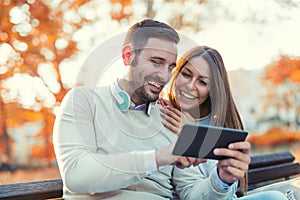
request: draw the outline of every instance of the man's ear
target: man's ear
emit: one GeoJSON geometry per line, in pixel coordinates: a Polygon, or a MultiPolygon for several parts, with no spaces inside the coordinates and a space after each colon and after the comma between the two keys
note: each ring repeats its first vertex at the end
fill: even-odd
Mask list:
{"type": "Polygon", "coordinates": [[[125,45],[122,49],[122,56],[123,62],[125,66],[131,65],[131,63],[133,59],[134,54],[132,48],[132,46],[130,45],[125,45]]]}

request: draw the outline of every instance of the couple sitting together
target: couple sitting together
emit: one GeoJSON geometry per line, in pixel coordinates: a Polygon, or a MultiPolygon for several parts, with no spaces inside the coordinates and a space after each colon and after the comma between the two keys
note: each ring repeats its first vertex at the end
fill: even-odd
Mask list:
{"type": "Polygon", "coordinates": [[[167,24],[153,20],[144,20],[135,24],[128,30],[121,53],[124,65],[129,69],[126,75],[114,82],[111,86],[90,88],[86,87],[78,87],[71,90],[65,97],[61,105],[61,112],[56,118],[54,129],[54,146],[59,168],[64,185],[63,190],[63,199],[152,199],[195,199],[199,200],[236,199],[252,200],[257,199],[275,200],[286,199],[283,193],[275,191],[263,192],[238,198],[236,194],[238,187],[245,188],[247,183],[245,179],[250,161],[250,145],[247,141],[232,143],[226,148],[214,148],[214,155],[230,157],[222,160],[216,160],[172,155],[172,152],[181,129],[184,123],[212,125],[243,130],[243,124],[230,90],[227,74],[221,55],[215,49],[205,46],[197,46],[188,51],[177,62],[177,45],[179,41],[179,34],[167,24]],[[160,98],[160,93],[170,80],[170,87],[167,100],[160,98]]]}

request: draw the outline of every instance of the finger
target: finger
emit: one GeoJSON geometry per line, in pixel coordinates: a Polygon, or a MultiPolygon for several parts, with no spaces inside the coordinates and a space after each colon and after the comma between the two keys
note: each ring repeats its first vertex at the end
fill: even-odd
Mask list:
{"type": "Polygon", "coordinates": [[[165,107],[169,105],[169,102],[166,100],[162,98],[160,98],[157,100],[158,104],[159,104],[163,107],[165,107]]]}
{"type": "Polygon", "coordinates": [[[165,114],[165,116],[167,116],[176,120],[176,121],[180,121],[180,116],[179,118],[176,114],[169,110],[165,108],[160,108],[161,113],[165,114]]]}
{"type": "Polygon", "coordinates": [[[222,171],[228,175],[226,176],[230,176],[230,178],[232,181],[233,182],[244,177],[245,171],[241,170],[238,169],[230,166],[226,166],[222,167],[219,171],[222,171]]]}
{"type": "Polygon", "coordinates": [[[206,162],[207,160],[208,159],[203,159],[191,157],[187,157],[188,161],[189,161],[190,165],[194,165],[195,166],[203,162],[206,162]]]}
{"type": "Polygon", "coordinates": [[[157,101],[157,103],[163,106],[164,107],[165,107],[165,103],[163,99],[159,98],[157,101]]]}
{"type": "Polygon", "coordinates": [[[179,134],[180,130],[177,126],[175,126],[172,124],[166,121],[162,121],[162,124],[167,128],[173,132],[177,134],[179,134]]]}
{"type": "Polygon", "coordinates": [[[178,122],[178,119],[175,119],[174,116],[170,115],[165,112],[160,114],[162,115],[161,116],[167,121],[173,125],[177,127],[180,127],[180,119],[178,122]]]}
{"type": "Polygon", "coordinates": [[[249,167],[248,163],[244,162],[241,161],[236,159],[230,158],[229,159],[225,159],[218,162],[217,166],[222,168],[225,167],[229,166],[243,171],[245,172],[247,171],[249,167]]]}
{"type": "Polygon", "coordinates": [[[205,159],[197,158],[195,162],[192,164],[195,166],[199,165],[199,164],[207,162],[207,159],[205,159]]]}
{"type": "Polygon", "coordinates": [[[179,166],[184,168],[188,167],[192,166],[191,165],[188,159],[186,158],[188,157],[180,157],[177,161],[178,164],[179,162],[179,166]]]}
{"type": "Polygon", "coordinates": [[[165,113],[170,116],[177,120],[179,122],[181,122],[182,114],[179,110],[173,107],[167,106],[165,110],[165,113]]]}
{"type": "Polygon", "coordinates": [[[250,161],[250,157],[248,153],[241,152],[240,150],[235,149],[219,148],[215,148],[217,149],[213,149],[215,150],[213,151],[215,155],[220,156],[226,156],[231,158],[236,159],[243,162],[247,164],[249,164],[251,160],[250,161]]]}
{"type": "Polygon", "coordinates": [[[251,144],[248,142],[245,141],[241,142],[232,143],[227,147],[230,149],[234,149],[239,150],[245,153],[249,153],[251,148],[251,144]]]}
{"type": "Polygon", "coordinates": [[[221,178],[221,180],[227,183],[232,183],[239,179],[243,178],[244,174],[243,172],[235,169],[228,166],[221,168],[218,169],[220,178],[221,178]]]}
{"type": "Polygon", "coordinates": [[[186,167],[184,166],[179,162],[176,162],[175,166],[178,168],[183,169],[186,167]]]}
{"type": "Polygon", "coordinates": [[[168,106],[167,105],[167,109],[174,113],[175,114],[180,117],[182,116],[182,111],[174,107],[168,106]]]}
{"type": "Polygon", "coordinates": [[[191,165],[195,163],[193,162],[196,162],[196,158],[192,157],[186,157],[186,158],[191,165]]]}

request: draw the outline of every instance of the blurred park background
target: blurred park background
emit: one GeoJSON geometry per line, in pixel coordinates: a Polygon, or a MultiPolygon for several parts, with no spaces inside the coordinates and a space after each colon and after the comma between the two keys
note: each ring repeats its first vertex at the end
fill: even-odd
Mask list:
{"type": "MultiPolygon", "coordinates": [[[[124,32],[135,22],[145,18],[151,18],[166,22],[183,34],[200,44],[216,48],[222,55],[228,71],[233,92],[247,129],[251,132],[248,139],[252,144],[252,154],[257,154],[289,150],[300,160],[300,20],[300,0],[147,0],[1,0],[0,9],[0,149],[0,184],[57,178],[59,177],[52,145],[52,131],[55,115],[62,99],[68,90],[76,86],[76,77],[87,55],[98,45],[115,35],[124,32]]],[[[110,76],[113,81],[117,75],[110,76]]]]}

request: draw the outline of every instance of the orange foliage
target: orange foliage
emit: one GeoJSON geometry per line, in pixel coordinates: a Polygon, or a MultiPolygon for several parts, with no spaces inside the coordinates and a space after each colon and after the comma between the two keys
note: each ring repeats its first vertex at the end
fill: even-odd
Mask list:
{"type": "Polygon", "coordinates": [[[119,21],[121,21],[123,19],[127,19],[131,17],[133,13],[132,12],[131,10],[132,2],[131,0],[110,0],[111,4],[112,4],[112,8],[111,15],[112,19],[119,21]]]}
{"type": "Polygon", "coordinates": [[[75,30],[79,29],[84,25],[82,21],[87,22],[86,19],[76,22],[65,21],[62,16],[63,12],[67,9],[76,11],[80,6],[89,1],[90,0],[68,1],[70,2],[63,1],[54,9],[51,8],[42,1],[34,1],[30,4],[25,0],[24,1],[14,0],[2,1],[1,5],[0,24],[1,29],[0,32],[0,44],[4,42],[11,45],[15,52],[19,53],[20,57],[13,67],[9,67],[6,73],[0,75],[0,78],[3,79],[11,76],[16,70],[21,73],[27,73],[33,76],[39,76],[37,73],[37,66],[41,63],[51,61],[56,69],[58,82],[62,85],[58,67],[60,62],[64,59],[74,55],[77,51],[76,43],[72,39],[72,33],[68,33],[63,31],[65,24],[70,25],[75,30]],[[23,5],[27,5],[29,8],[31,26],[32,30],[24,35],[14,29],[16,25],[10,22],[10,12],[12,8],[23,5]],[[63,38],[68,41],[68,45],[63,49],[57,49],[55,45],[56,40],[63,38]],[[13,44],[18,41],[26,44],[27,48],[25,51],[17,50],[13,44]],[[47,58],[41,51],[46,48],[54,54],[53,59],[47,58]]]}
{"type": "Polygon", "coordinates": [[[300,83],[300,60],[292,59],[291,58],[290,63],[292,70],[292,72],[290,77],[293,82],[300,83]]]}
{"type": "Polygon", "coordinates": [[[45,152],[43,147],[39,145],[35,145],[32,149],[32,156],[36,158],[42,158],[48,156],[47,153],[48,152],[45,152]]]}
{"type": "MultiPolygon", "coordinates": [[[[16,60],[9,60],[2,66],[6,68],[5,73],[0,73],[0,79],[4,80],[14,75],[15,72],[28,74],[34,77],[39,75],[37,71],[39,64],[47,62],[51,62],[56,70],[56,77],[61,89],[58,93],[53,95],[56,97],[56,102],[61,102],[64,96],[70,88],[64,88],[59,69],[59,63],[63,60],[74,55],[77,51],[77,46],[76,42],[72,40],[73,32],[65,32],[64,28],[67,24],[74,32],[89,22],[86,18],[74,21],[63,19],[63,13],[67,10],[76,12],[78,8],[91,0],[86,0],[60,1],[56,7],[51,7],[42,0],[31,1],[23,0],[5,0],[0,2],[0,44],[7,43],[18,56],[13,58],[16,60]],[[19,24],[11,21],[11,9],[19,7],[28,11],[23,20],[27,18],[29,29],[16,29],[19,24]],[[66,48],[58,48],[55,44],[57,40],[62,38],[68,42],[66,48]],[[16,42],[25,44],[26,48],[21,50],[16,47],[16,42]],[[50,57],[45,53],[45,49],[52,55],[50,57]]],[[[41,109],[39,112],[23,109],[22,106],[14,102],[4,104],[1,98],[0,102],[1,106],[0,113],[0,155],[5,155],[10,157],[9,152],[15,142],[7,136],[6,128],[22,127],[27,122],[34,122],[43,121],[45,125],[36,136],[44,145],[35,144],[32,148],[32,158],[36,158],[50,164],[54,157],[52,141],[52,132],[54,120],[54,116],[51,109],[44,107],[40,101],[41,109]]],[[[0,162],[5,160],[0,156],[0,162]]],[[[0,83],[0,91],[2,90],[1,81],[0,83]]]]}
{"type": "Polygon", "coordinates": [[[42,145],[44,146],[38,145],[34,145],[31,150],[32,152],[32,157],[41,161],[43,161],[49,165],[50,165],[53,160],[55,157],[53,146],[54,145],[50,142],[46,145],[42,145]]]}
{"type": "Polygon", "coordinates": [[[299,69],[294,70],[290,77],[293,82],[295,82],[300,83],[300,63],[299,65],[299,69]]]}
{"type": "Polygon", "coordinates": [[[280,84],[282,83],[290,76],[291,72],[291,68],[289,62],[289,58],[285,56],[282,56],[279,61],[272,65],[266,68],[266,80],[269,80],[275,84],[280,84]]]}
{"type": "Polygon", "coordinates": [[[270,81],[275,85],[284,83],[287,79],[289,79],[293,81],[293,82],[300,83],[300,60],[296,59],[292,59],[287,56],[280,56],[282,57],[278,61],[266,68],[266,72],[265,79],[270,81]]]}
{"type": "Polygon", "coordinates": [[[273,127],[263,134],[261,135],[253,135],[249,136],[248,140],[252,145],[257,146],[270,146],[280,144],[284,144],[293,142],[298,141],[300,141],[300,132],[294,132],[285,130],[278,127],[273,127]]]}
{"type": "MultiPolygon", "coordinates": [[[[34,145],[32,148],[32,158],[36,158],[50,165],[55,157],[53,149],[52,138],[52,133],[55,117],[50,111],[52,110],[43,109],[42,111],[36,112],[32,110],[23,109],[19,104],[15,103],[9,103],[4,105],[4,110],[6,114],[6,118],[1,120],[2,123],[5,123],[6,128],[21,127],[25,122],[37,122],[41,121],[46,122],[44,126],[36,136],[38,140],[39,139],[43,140],[43,146],[39,145],[34,145]]],[[[8,158],[3,157],[6,153],[7,149],[7,145],[5,140],[0,140],[0,152],[3,158],[0,157],[0,161],[7,161],[8,158]]],[[[5,137],[1,135],[5,132],[3,132],[1,130],[0,137],[5,137]]],[[[11,145],[14,141],[9,140],[11,145]]]]}
{"type": "Polygon", "coordinates": [[[43,121],[45,117],[44,118],[44,113],[40,112],[36,112],[32,110],[23,109],[19,104],[15,103],[8,103],[4,105],[4,107],[6,114],[6,119],[3,119],[3,121],[7,124],[5,125],[9,128],[22,126],[25,122],[32,122],[43,121]]]}
{"type": "Polygon", "coordinates": [[[54,96],[55,96],[57,101],[60,102],[61,102],[66,94],[69,90],[65,89],[66,88],[61,88],[61,90],[58,94],[54,94],[54,96]]]}
{"type": "Polygon", "coordinates": [[[52,132],[55,118],[52,114],[45,111],[44,113],[44,117],[45,125],[36,136],[38,138],[44,138],[45,143],[43,146],[37,145],[33,146],[32,150],[32,154],[33,158],[38,158],[46,163],[50,165],[53,160],[55,157],[52,140],[52,132]]]}
{"type": "Polygon", "coordinates": [[[72,2],[69,6],[69,8],[77,8],[90,1],[91,0],[76,0],[72,2]]]}
{"type": "Polygon", "coordinates": [[[30,182],[40,180],[48,180],[61,178],[59,171],[60,170],[56,167],[48,167],[46,168],[39,168],[31,169],[17,170],[13,172],[6,171],[0,172],[0,184],[9,184],[23,182],[30,182]]]}

